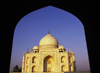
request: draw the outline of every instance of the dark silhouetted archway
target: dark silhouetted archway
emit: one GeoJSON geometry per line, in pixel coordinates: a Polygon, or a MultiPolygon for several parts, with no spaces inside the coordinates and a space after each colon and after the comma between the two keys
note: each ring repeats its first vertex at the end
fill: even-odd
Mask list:
{"type": "MultiPolygon", "coordinates": [[[[99,6],[96,6],[99,4],[94,5],[95,2],[94,2],[86,1],[82,2],[84,1],[78,1],[78,2],[74,0],[73,2],[72,0],[66,1],[54,1],[48,0],[44,1],[44,0],[43,1],[39,0],[41,1],[36,1],[28,3],[29,2],[23,3],[17,2],[13,3],[9,3],[4,5],[4,4],[0,7],[2,7],[1,13],[2,15],[1,17],[3,22],[1,27],[2,27],[1,40],[2,38],[1,43],[4,45],[1,45],[2,50],[1,54],[5,52],[6,56],[2,56],[5,57],[6,57],[10,59],[6,62],[3,62],[7,60],[4,57],[1,63],[5,64],[2,67],[4,70],[6,65],[8,65],[8,67],[10,67],[11,55],[12,49],[12,45],[14,30],[18,22],[22,17],[31,12],[44,7],[50,5],[60,8],[71,13],[80,19],[81,22],[83,23],[85,32],[86,40],[87,44],[87,48],[88,52],[90,65],[91,73],[97,73],[99,71],[99,67],[96,67],[100,65],[99,63],[98,56],[99,58],[99,53],[98,48],[99,50],[98,40],[100,37],[99,32],[100,34],[99,30],[100,31],[99,27],[98,23],[99,25],[98,13],[99,15],[99,6]]],[[[7,69],[5,70],[9,72],[9,69],[6,67],[7,69]]],[[[98,2],[96,2],[96,3],[100,3],[98,2]]]]}

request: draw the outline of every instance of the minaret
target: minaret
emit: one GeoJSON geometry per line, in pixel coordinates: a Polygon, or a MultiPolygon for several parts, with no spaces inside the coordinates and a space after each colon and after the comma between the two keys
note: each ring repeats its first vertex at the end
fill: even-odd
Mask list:
{"type": "Polygon", "coordinates": [[[26,50],[24,54],[23,52],[23,56],[22,67],[22,71],[20,72],[25,72],[25,60],[26,50]]]}

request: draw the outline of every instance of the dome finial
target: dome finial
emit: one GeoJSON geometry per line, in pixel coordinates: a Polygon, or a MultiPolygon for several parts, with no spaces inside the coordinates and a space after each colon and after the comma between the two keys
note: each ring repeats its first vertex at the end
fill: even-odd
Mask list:
{"type": "Polygon", "coordinates": [[[50,34],[50,31],[48,29],[48,34],[50,34]]]}

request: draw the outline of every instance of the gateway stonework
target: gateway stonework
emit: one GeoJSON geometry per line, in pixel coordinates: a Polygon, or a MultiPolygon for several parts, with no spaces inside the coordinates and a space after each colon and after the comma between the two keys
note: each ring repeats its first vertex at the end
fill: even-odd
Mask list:
{"type": "Polygon", "coordinates": [[[71,72],[76,71],[75,59],[75,55],[74,52],[71,51],[67,49],[67,52],[64,51],[66,50],[64,46],[62,45],[59,46],[59,44],[56,38],[51,35],[49,31],[48,34],[41,39],[39,43],[39,46],[35,45],[37,46],[34,46],[32,51],[32,53],[30,48],[30,52],[26,53],[23,53],[22,69],[22,72],[32,73],[33,72],[71,72]]]}

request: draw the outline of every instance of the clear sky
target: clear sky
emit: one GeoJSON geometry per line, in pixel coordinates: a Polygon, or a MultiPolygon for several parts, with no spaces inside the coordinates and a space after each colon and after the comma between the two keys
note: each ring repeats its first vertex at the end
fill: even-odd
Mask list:
{"type": "Polygon", "coordinates": [[[20,67],[22,67],[22,63],[23,53],[28,49],[32,49],[36,44],[39,45],[39,41],[46,35],[48,34],[48,30],[49,30],[51,35],[54,36],[58,41],[60,46],[62,42],[62,45],[66,48],[71,48],[72,51],[75,52],[76,67],[77,71],[84,70],[84,71],[89,70],[90,70],[89,62],[88,57],[86,41],[84,29],[84,27],[81,22],[77,17],[70,13],[61,9],[52,6],[49,6],[42,8],[35,11],[31,12],[23,17],[18,23],[15,29],[14,34],[12,48],[11,58],[10,67],[10,71],[12,71],[14,66],[17,65],[20,67]]]}

